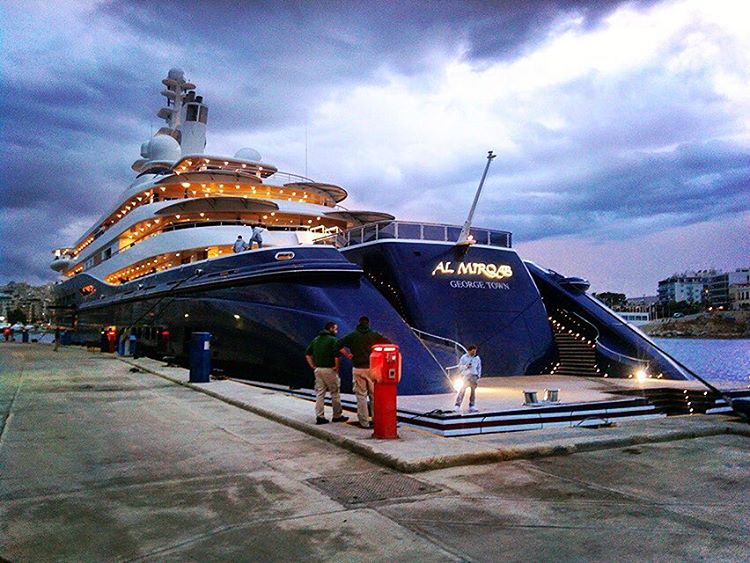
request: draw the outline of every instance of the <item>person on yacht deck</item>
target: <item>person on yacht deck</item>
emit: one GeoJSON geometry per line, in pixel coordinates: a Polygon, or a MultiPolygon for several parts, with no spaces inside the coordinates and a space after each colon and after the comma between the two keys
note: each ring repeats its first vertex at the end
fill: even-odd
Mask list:
{"type": "Polygon", "coordinates": [[[249,242],[249,247],[252,248],[252,244],[253,242],[257,243],[259,249],[263,247],[263,242],[262,233],[265,229],[259,224],[253,226],[252,231],[252,235],[249,242]]]}
{"type": "Polygon", "coordinates": [[[247,242],[246,244],[241,235],[238,235],[237,239],[234,244],[233,247],[233,252],[235,253],[239,253],[247,250],[248,248],[247,242]]]}

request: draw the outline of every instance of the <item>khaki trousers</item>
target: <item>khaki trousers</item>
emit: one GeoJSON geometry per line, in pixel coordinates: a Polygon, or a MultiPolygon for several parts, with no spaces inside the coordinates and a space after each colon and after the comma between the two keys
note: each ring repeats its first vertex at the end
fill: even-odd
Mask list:
{"type": "Polygon", "coordinates": [[[374,383],[370,376],[370,368],[353,368],[353,386],[356,397],[358,420],[361,426],[368,427],[370,424],[370,410],[368,407],[368,399],[371,406],[373,404],[374,388],[374,383]]]}
{"type": "Polygon", "coordinates": [[[340,397],[340,379],[337,372],[332,368],[325,368],[319,367],[314,370],[316,399],[315,406],[315,415],[319,418],[324,418],[324,408],[326,391],[330,391],[334,418],[342,416],[342,407],[340,397]]]}
{"type": "Polygon", "coordinates": [[[478,377],[471,375],[465,376],[465,383],[461,390],[458,393],[455,404],[457,407],[461,407],[467,386],[470,390],[469,404],[470,408],[475,406],[476,398],[476,390],[478,383],[478,377]]]}

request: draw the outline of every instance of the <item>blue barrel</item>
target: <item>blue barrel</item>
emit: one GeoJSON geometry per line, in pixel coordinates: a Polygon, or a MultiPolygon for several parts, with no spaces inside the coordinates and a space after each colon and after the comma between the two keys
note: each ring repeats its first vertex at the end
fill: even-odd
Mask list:
{"type": "Polygon", "coordinates": [[[24,330],[23,332],[22,330],[22,342],[24,343],[28,343],[29,341],[29,335],[28,331],[24,330]]]}
{"type": "Polygon", "coordinates": [[[125,356],[126,354],[125,349],[125,345],[126,339],[124,336],[124,332],[123,332],[118,340],[118,345],[117,352],[119,356],[125,356]]]}
{"type": "Polygon", "coordinates": [[[60,345],[65,346],[70,345],[71,343],[71,335],[67,330],[66,332],[65,330],[61,332],[60,337],[60,345]]]}
{"type": "Polygon", "coordinates": [[[102,331],[101,333],[100,342],[100,351],[103,352],[108,352],[109,346],[106,331],[102,331]]]}
{"type": "Polygon", "coordinates": [[[210,346],[211,334],[206,332],[193,332],[191,336],[190,351],[190,372],[189,381],[192,383],[208,383],[210,380],[211,364],[211,351],[210,346]]]}
{"type": "Polygon", "coordinates": [[[135,334],[132,334],[128,336],[126,348],[128,355],[136,358],[137,338],[135,334]]]}

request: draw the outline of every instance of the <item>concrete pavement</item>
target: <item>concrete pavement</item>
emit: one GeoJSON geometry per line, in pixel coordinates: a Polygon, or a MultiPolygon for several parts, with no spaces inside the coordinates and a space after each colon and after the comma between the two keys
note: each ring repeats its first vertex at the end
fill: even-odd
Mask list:
{"type": "MultiPolygon", "coordinates": [[[[190,384],[188,370],[178,367],[168,367],[162,362],[146,358],[133,359],[123,358],[128,363],[194,390],[335,444],[397,471],[412,473],[453,466],[520,459],[530,459],[648,443],[653,443],[729,433],[735,433],[750,437],[750,426],[719,417],[676,417],[652,419],[645,424],[641,421],[619,421],[613,426],[592,429],[573,423],[567,427],[556,427],[532,431],[475,435],[446,439],[438,435],[405,425],[399,426],[399,440],[377,440],[372,438],[372,432],[345,424],[314,425],[312,402],[282,391],[272,391],[232,380],[212,381],[208,384],[190,384]]],[[[353,422],[356,413],[352,410],[349,414],[353,422]]]]}
{"type": "MultiPolygon", "coordinates": [[[[339,446],[325,435],[315,436],[151,374],[130,372],[127,363],[72,347],[53,353],[50,345],[0,344],[0,558],[12,561],[80,560],[386,561],[607,560],[746,560],[750,550],[748,504],[750,460],[747,436],[724,433],[735,426],[720,417],[700,417],[701,425],[716,425],[713,435],[703,426],[683,434],[703,437],[647,443],[541,458],[430,470],[414,475],[401,474],[339,446]]],[[[481,439],[491,440],[496,451],[501,440],[521,440],[520,436],[496,435],[463,439],[431,437],[460,449],[481,439]]],[[[340,425],[327,425],[346,438],[363,442],[362,430],[340,425]]],[[[276,408],[280,399],[272,394],[258,394],[276,408]]],[[[402,447],[421,444],[410,438],[390,443],[402,447]]],[[[670,420],[694,425],[698,417],[670,420]]]]}

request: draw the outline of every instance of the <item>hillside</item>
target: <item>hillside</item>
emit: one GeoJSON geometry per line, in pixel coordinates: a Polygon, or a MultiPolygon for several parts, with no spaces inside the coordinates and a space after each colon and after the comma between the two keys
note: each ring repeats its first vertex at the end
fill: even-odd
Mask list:
{"type": "Polygon", "coordinates": [[[749,312],[741,312],[705,313],[677,319],[662,319],[641,327],[642,330],[651,336],[660,337],[705,338],[750,338],[750,331],[749,312]]]}

